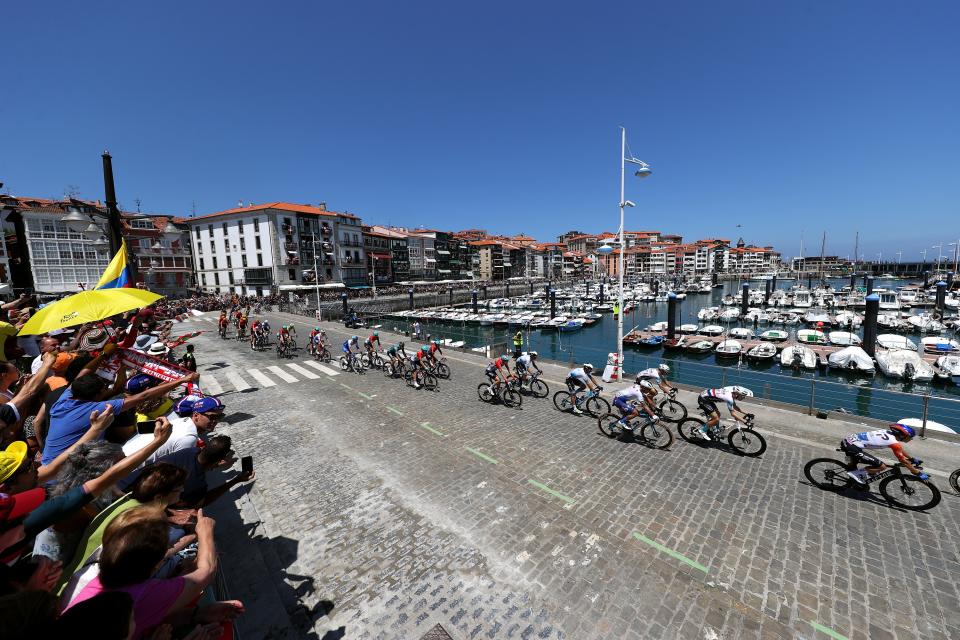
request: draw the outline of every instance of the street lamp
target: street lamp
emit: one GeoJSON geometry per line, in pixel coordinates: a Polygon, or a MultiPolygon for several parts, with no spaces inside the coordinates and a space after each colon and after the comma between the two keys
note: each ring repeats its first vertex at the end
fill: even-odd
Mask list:
{"type": "Polygon", "coordinates": [[[652,172],[649,166],[644,162],[631,156],[627,157],[625,128],[621,126],[621,151],[620,155],[621,163],[619,210],[620,211],[619,246],[620,251],[618,261],[619,283],[618,306],[618,321],[617,364],[619,368],[618,381],[623,379],[623,332],[624,298],[625,243],[624,234],[625,230],[624,213],[625,206],[634,207],[634,203],[625,199],[625,171],[627,162],[639,167],[634,174],[639,178],[647,178],[652,172]]]}
{"type": "Polygon", "coordinates": [[[934,248],[938,249],[938,256],[936,264],[936,271],[939,271],[941,267],[943,242],[933,246],[930,248],[934,248]]]}
{"type": "Polygon", "coordinates": [[[960,239],[956,242],[950,243],[947,245],[955,247],[954,251],[955,255],[955,260],[953,272],[957,274],[958,266],[958,258],[960,258],[960,239]]]}

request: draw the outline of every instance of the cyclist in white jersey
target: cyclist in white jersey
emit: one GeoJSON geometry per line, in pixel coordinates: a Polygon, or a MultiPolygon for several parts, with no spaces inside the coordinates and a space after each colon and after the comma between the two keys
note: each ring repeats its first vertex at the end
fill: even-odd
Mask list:
{"type": "Polygon", "coordinates": [[[618,424],[625,431],[633,431],[632,427],[629,422],[633,418],[639,415],[641,407],[648,418],[654,423],[659,420],[655,413],[650,407],[645,395],[645,391],[638,383],[617,392],[613,399],[613,405],[620,410],[622,416],[618,424]]]}
{"type": "Polygon", "coordinates": [[[577,406],[577,394],[581,391],[587,388],[594,390],[599,391],[600,387],[592,380],[591,375],[593,368],[592,364],[586,363],[581,367],[573,369],[569,372],[565,381],[569,391],[574,396],[573,401],[574,406],[572,412],[576,414],[581,414],[582,412],[577,406]]]}
{"type": "Polygon", "coordinates": [[[720,413],[717,407],[717,402],[725,402],[731,416],[742,422],[747,420],[747,414],[736,405],[736,401],[753,395],[751,390],[738,386],[733,386],[714,389],[705,389],[698,397],[698,405],[708,416],[708,422],[701,427],[701,431],[706,439],[712,439],[710,435],[710,429],[718,424],[720,419],[720,413]]]}
{"type": "Polygon", "coordinates": [[[522,383],[525,379],[528,372],[532,367],[538,373],[542,374],[542,370],[537,366],[536,361],[538,354],[536,351],[531,351],[522,354],[515,362],[517,372],[522,383]]]}
{"type": "Polygon", "coordinates": [[[654,404],[657,394],[657,390],[654,385],[658,387],[665,393],[675,396],[676,392],[673,387],[666,382],[665,377],[670,371],[670,367],[662,362],[658,367],[645,369],[638,374],[636,378],[636,383],[644,390],[644,399],[647,406],[652,412],[656,410],[654,404]]]}
{"type": "Polygon", "coordinates": [[[864,464],[866,468],[850,470],[847,474],[861,485],[865,485],[869,475],[873,475],[886,469],[886,465],[877,457],[864,450],[889,448],[909,471],[923,480],[928,480],[930,476],[916,468],[920,461],[909,456],[903,448],[902,444],[910,441],[915,435],[915,431],[911,426],[898,423],[894,423],[884,430],[877,430],[852,434],[842,440],[840,447],[851,462],[864,464]]]}

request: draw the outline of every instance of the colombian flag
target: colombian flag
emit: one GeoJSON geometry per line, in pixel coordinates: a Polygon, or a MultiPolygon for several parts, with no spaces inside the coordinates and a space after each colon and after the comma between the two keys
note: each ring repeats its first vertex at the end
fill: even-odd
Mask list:
{"type": "Polygon", "coordinates": [[[122,240],[120,249],[108,265],[94,289],[125,288],[133,287],[133,283],[130,270],[126,261],[126,256],[127,252],[126,247],[125,240],[122,240]]]}

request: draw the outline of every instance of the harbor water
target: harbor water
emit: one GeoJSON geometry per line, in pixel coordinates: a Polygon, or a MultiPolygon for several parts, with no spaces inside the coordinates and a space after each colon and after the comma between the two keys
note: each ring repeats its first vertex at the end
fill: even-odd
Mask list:
{"type": "MultiPolygon", "coordinates": [[[[838,411],[890,421],[908,417],[922,418],[925,404],[928,418],[960,432],[960,387],[951,383],[913,383],[887,378],[879,372],[872,376],[845,373],[823,367],[810,372],[781,369],[778,358],[759,366],[736,358],[717,358],[713,352],[701,355],[678,351],[665,351],[659,347],[630,347],[624,346],[624,365],[628,375],[666,360],[672,367],[671,379],[683,384],[705,387],[740,384],[749,388],[759,397],[802,406],[821,411],[838,411]]],[[[571,332],[523,328],[524,350],[535,350],[543,358],[575,365],[589,362],[602,371],[610,353],[616,350],[617,317],[607,312],[593,324],[571,332]]],[[[482,326],[476,324],[421,320],[422,330],[434,338],[463,341],[466,347],[491,346],[496,353],[512,351],[512,337],[519,328],[482,326]]],[[[688,293],[685,299],[678,300],[676,325],[686,324],[703,325],[696,315],[703,307],[720,306],[724,295],[740,295],[739,283],[731,282],[706,294],[688,293]]],[[[624,317],[624,334],[635,328],[641,329],[667,318],[667,302],[639,302],[624,317]]],[[[385,327],[409,330],[412,320],[388,317],[381,320],[385,327]]],[[[760,325],[760,331],[770,328],[782,329],[794,336],[797,330],[805,328],[802,323],[794,326],[760,325]]],[[[893,289],[907,282],[877,279],[874,287],[893,289]]],[[[710,322],[729,328],[741,326],[754,330],[753,324],[710,322]]],[[[830,282],[836,290],[850,283],[847,278],[830,282]]],[[[776,288],[790,288],[796,281],[779,281],[776,288]]],[[[764,281],[751,281],[751,289],[763,289],[764,281]]],[[[564,313],[562,302],[557,300],[557,314],[564,313]]],[[[917,333],[910,337],[918,341],[917,333]]]]}

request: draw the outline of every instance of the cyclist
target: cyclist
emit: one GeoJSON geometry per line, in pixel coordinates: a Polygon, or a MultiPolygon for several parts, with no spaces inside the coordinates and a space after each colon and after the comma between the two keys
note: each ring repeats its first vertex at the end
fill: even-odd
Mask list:
{"type": "Polygon", "coordinates": [[[295,349],[296,330],[293,324],[286,325],[287,333],[289,338],[290,346],[295,349]]]}
{"type": "Polygon", "coordinates": [[[405,358],[409,357],[404,348],[404,342],[400,341],[398,344],[389,346],[386,352],[391,363],[396,368],[399,364],[401,357],[405,358]]]}
{"type": "Polygon", "coordinates": [[[437,354],[443,355],[440,346],[439,340],[432,340],[429,345],[429,351],[430,365],[435,366],[440,363],[437,354]]]}
{"type": "Polygon", "coordinates": [[[256,348],[259,335],[260,331],[260,322],[257,320],[253,320],[250,325],[250,339],[251,348],[256,348]]]}
{"type": "Polygon", "coordinates": [[[233,322],[234,326],[238,329],[239,328],[240,318],[241,320],[243,314],[241,310],[238,308],[235,313],[233,318],[233,322]]]}
{"type": "Polygon", "coordinates": [[[485,374],[490,382],[491,386],[495,387],[498,381],[507,382],[511,375],[509,364],[510,354],[504,354],[486,365],[485,374]]]}
{"type": "Polygon", "coordinates": [[[360,352],[359,337],[355,335],[342,344],[342,351],[347,357],[349,362],[355,366],[354,358],[360,352]],[[355,353],[352,348],[357,348],[355,353]]]}
{"type": "Polygon", "coordinates": [[[665,377],[670,371],[670,367],[666,363],[661,363],[658,367],[645,369],[638,374],[636,378],[636,384],[640,386],[644,392],[644,400],[646,405],[651,411],[655,411],[655,407],[654,402],[657,395],[657,390],[654,385],[658,386],[664,393],[673,394],[673,387],[666,382],[665,377]]]}
{"type": "Polygon", "coordinates": [[[283,325],[278,331],[277,338],[279,344],[285,347],[285,348],[289,346],[289,335],[287,325],[283,325]]]}
{"type": "Polygon", "coordinates": [[[372,361],[374,349],[373,343],[376,342],[378,348],[382,348],[378,332],[374,331],[369,337],[365,339],[363,345],[367,353],[368,357],[372,361]]]}
{"type": "Polygon", "coordinates": [[[218,322],[219,326],[219,330],[221,337],[225,337],[228,325],[228,318],[225,310],[222,311],[218,322]]]}
{"type": "Polygon", "coordinates": [[[538,356],[538,352],[534,351],[530,351],[525,353],[516,359],[516,372],[520,379],[521,383],[524,382],[528,374],[529,369],[535,369],[537,373],[542,374],[542,371],[536,363],[538,356]]]}
{"type": "Polygon", "coordinates": [[[310,333],[308,339],[308,355],[315,355],[316,351],[317,351],[318,337],[321,331],[320,327],[315,327],[310,333]]]}
{"type": "Polygon", "coordinates": [[[634,430],[629,420],[638,416],[642,407],[645,415],[652,423],[656,423],[659,419],[651,408],[646,397],[646,390],[639,384],[639,375],[637,383],[619,391],[614,395],[613,404],[623,414],[618,424],[625,432],[634,430]]]}
{"type": "Polygon", "coordinates": [[[429,346],[424,345],[411,356],[409,358],[412,368],[411,378],[410,379],[415,389],[419,389],[420,385],[417,381],[417,368],[426,370],[426,364],[425,360],[429,357],[429,346]]]}
{"type": "Polygon", "coordinates": [[[245,336],[248,322],[248,315],[242,315],[239,320],[238,325],[238,340],[243,340],[245,336]]]}
{"type": "Polygon", "coordinates": [[[582,367],[572,369],[569,373],[565,381],[568,389],[573,396],[573,408],[572,412],[576,414],[583,414],[577,405],[578,401],[577,394],[587,388],[599,392],[601,389],[592,379],[591,375],[593,370],[593,365],[589,363],[585,363],[582,367]]]}
{"type": "Polygon", "coordinates": [[[915,435],[915,430],[910,426],[898,423],[893,423],[886,429],[851,434],[842,440],[840,447],[851,463],[863,463],[866,468],[847,471],[848,475],[860,485],[866,485],[869,477],[886,469],[885,463],[873,455],[864,450],[890,448],[899,461],[912,473],[923,480],[929,480],[929,475],[916,468],[920,461],[907,455],[901,444],[910,441],[915,435]]]}
{"type": "Polygon", "coordinates": [[[698,405],[708,417],[708,422],[699,429],[706,439],[711,439],[710,430],[720,422],[720,412],[716,404],[721,401],[725,402],[731,416],[740,421],[748,420],[748,415],[736,405],[736,401],[753,395],[752,391],[740,386],[732,386],[714,389],[706,389],[698,395],[698,405]]]}

